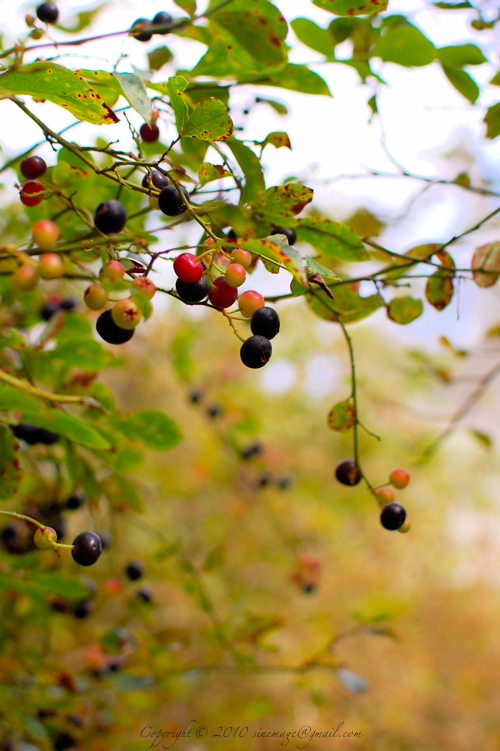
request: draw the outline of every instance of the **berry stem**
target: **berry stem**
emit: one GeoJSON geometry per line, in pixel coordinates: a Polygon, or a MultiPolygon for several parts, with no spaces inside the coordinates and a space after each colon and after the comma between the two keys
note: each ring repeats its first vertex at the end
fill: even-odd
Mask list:
{"type": "Polygon", "coordinates": [[[0,370],[0,380],[20,390],[41,398],[47,401],[62,404],[79,404],[103,410],[102,406],[98,401],[91,397],[53,394],[37,388],[26,382],[20,380],[0,370]]]}
{"type": "Polygon", "coordinates": [[[23,520],[35,525],[42,530],[45,530],[46,525],[30,517],[20,513],[11,511],[0,510],[0,514],[10,516],[14,518],[23,520]]]}
{"type": "Polygon", "coordinates": [[[233,331],[239,340],[244,343],[245,339],[239,334],[236,328],[232,319],[232,316],[228,313],[227,313],[226,309],[222,309],[221,311],[228,321],[229,324],[233,330],[233,331]]]}

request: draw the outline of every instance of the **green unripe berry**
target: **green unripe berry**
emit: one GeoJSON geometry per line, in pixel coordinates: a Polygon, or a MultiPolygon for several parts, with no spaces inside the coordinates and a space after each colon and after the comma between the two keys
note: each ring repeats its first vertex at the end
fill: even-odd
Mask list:
{"type": "Polygon", "coordinates": [[[108,292],[98,283],[94,283],[85,289],[83,300],[86,306],[92,310],[101,310],[107,303],[109,296],[108,292]]]}
{"type": "Polygon", "coordinates": [[[53,544],[57,542],[57,535],[56,531],[52,528],[47,526],[42,529],[40,528],[35,532],[34,539],[35,544],[38,548],[43,549],[53,549],[53,544]]]}

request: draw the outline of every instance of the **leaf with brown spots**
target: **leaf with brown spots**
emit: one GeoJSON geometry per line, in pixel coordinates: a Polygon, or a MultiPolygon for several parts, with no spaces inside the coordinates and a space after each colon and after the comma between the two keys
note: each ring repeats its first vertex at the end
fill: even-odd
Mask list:
{"type": "Polygon", "coordinates": [[[186,123],[183,131],[180,135],[183,137],[196,138],[208,141],[216,141],[228,139],[232,134],[234,129],[233,123],[224,104],[219,100],[214,98],[210,98],[196,105],[196,106],[186,123]]]}
{"type": "Polygon", "coordinates": [[[215,165],[210,163],[204,162],[201,166],[198,172],[199,179],[202,186],[212,181],[223,178],[232,174],[228,171],[227,171],[223,165],[215,165]]]}
{"type": "Polygon", "coordinates": [[[298,184],[289,184],[282,186],[276,186],[268,189],[263,194],[253,201],[250,207],[254,216],[260,220],[278,224],[301,212],[305,206],[311,202],[314,194],[313,190],[305,186],[298,184]]]}
{"type": "Polygon", "coordinates": [[[354,406],[351,401],[346,401],[336,404],[330,411],[327,418],[328,426],[333,430],[341,432],[345,432],[352,428],[355,422],[355,411],[354,406]]]}
{"type": "Polygon", "coordinates": [[[474,251],[471,262],[472,273],[473,279],[478,286],[483,287],[488,287],[495,284],[500,274],[500,242],[493,242],[477,247],[474,251]]]}
{"type": "Polygon", "coordinates": [[[118,117],[112,111],[104,102],[101,96],[85,81],[84,77],[73,71],[51,62],[40,61],[27,65],[23,65],[12,69],[0,75],[0,94],[7,96],[12,95],[27,95],[40,99],[47,100],[66,109],[79,120],[96,124],[111,124],[119,121],[118,117]]]}
{"type": "Polygon", "coordinates": [[[291,144],[289,136],[286,132],[270,132],[266,137],[262,143],[263,147],[269,144],[273,145],[276,148],[280,148],[285,147],[291,149],[291,144]]]}
{"type": "Polygon", "coordinates": [[[0,425],[0,498],[4,499],[12,497],[17,491],[21,481],[22,471],[16,449],[18,445],[16,440],[11,430],[5,425],[0,425]]]}
{"type": "Polygon", "coordinates": [[[401,325],[406,325],[410,323],[420,316],[423,312],[423,304],[422,300],[413,298],[409,296],[396,298],[391,301],[387,309],[388,317],[393,321],[401,325]]]}
{"type": "Polygon", "coordinates": [[[388,0],[313,0],[313,5],[321,8],[340,16],[372,15],[387,10],[388,0]]]}

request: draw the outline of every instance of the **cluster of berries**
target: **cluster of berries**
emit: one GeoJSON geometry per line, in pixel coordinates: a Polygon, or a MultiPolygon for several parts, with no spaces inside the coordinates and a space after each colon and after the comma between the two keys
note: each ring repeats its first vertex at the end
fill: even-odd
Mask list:
{"type": "Polygon", "coordinates": [[[133,24],[130,32],[138,41],[147,42],[151,40],[153,34],[159,34],[163,35],[169,33],[169,28],[173,22],[172,16],[166,12],[158,12],[151,21],[144,18],[137,19],[133,24]],[[157,27],[161,27],[159,31],[157,27]]]}

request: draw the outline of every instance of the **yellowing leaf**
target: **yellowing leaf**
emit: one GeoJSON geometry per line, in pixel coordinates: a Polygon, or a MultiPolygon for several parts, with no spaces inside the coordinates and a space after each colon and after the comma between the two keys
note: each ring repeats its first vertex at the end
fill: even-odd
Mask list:
{"type": "Polygon", "coordinates": [[[202,140],[213,141],[225,140],[232,135],[234,128],[233,123],[223,103],[215,98],[210,98],[198,104],[187,121],[181,134],[183,137],[198,138],[202,140]]]}

